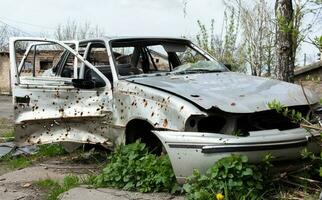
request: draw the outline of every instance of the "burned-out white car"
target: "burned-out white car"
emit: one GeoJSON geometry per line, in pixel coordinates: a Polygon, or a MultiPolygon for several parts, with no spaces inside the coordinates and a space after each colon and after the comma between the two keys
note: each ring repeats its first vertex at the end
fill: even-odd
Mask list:
{"type": "Polygon", "coordinates": [[[185,177],[191,174],[194,167],[204,171],[217,160],[232,153],[247,155],[252,162],[260,161],[264,155],[270,153],[278,160],[299,158],[299,151],[306,147],[314,151],[318,146],[311,142],[312,135],[289,119],[269,109],[268,103],[275,100],[288,107],[293,108],[305,114],[309,113],[309,105],[317,107],[319,100],[310,90],[305,90],[306,98],[300,86],[284,82],[231,72],[222,64],[188,40],[179,38],[108,38],[93,40],[62,42],[53,40],[32,38],[13,38],[10,42],[11,76],[13,99],[15,114],[15,137],[17,145],[42,144],[58,142],[69,148],[74,144],[81,143],[100,144],[110,149],[117,144],[133,142],[140,139],[147,144],[152,151],[159,152],[164,147],[169,156],[178,181],[183,181],[185,177]],[[41,66],[40,56],[46,52],[54,61],[47,61],[47,68],[41,66]],[[25,52],[20,57],[18,52],[25,52]]]}

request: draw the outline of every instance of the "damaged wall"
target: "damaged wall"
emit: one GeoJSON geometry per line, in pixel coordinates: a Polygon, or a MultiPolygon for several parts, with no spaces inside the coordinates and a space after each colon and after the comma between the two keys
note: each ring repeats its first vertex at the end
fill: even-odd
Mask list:
{"type": "MultiPolygon", "coordinates": [[[[9,52],[0,52],[0,94],[11,94],[10,75],[10,63],[9,52]]],[[[60,57],[61,51],[51,50],[49,51],[40,51],[37,55],[35,61],[35,65],[36,75],[38,75],[40,71],[41,72],[51,67],[56,63],[57,63],[60,57]]],[[[18,56],[17,54],[17,58],[18,64],[21,60],[24,52],[19,52],[18,56]]],[[[29,68],[23,71],[25,75],[30,74],[31,76],[32,72],[31,68],[29,68]]],[[[32,56],[28,56],[26,62],[31,63],[29,64],[33,63],[33,58],[32,56]]]]}
{"type": "Polygon", "coordinates": [[[0,52],[0,94],[9,94],[11,93],[10,80],[10,66],[9,53],[7,52],[0,52]]]}

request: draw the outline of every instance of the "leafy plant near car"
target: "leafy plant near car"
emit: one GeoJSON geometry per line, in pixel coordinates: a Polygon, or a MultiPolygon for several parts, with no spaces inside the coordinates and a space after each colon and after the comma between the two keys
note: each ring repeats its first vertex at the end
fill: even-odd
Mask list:
{"type": "Polygon", "coordinates": [[[268,103],[269,108],[274,110],[278,113],[282,114],[283,116],[287,117],[293,121],[293,122],[297,123],[301,123],[303,120],[304,119],[301,112],[297,112],[297,111],[293,109],[289,110],[289,108],[285,107],[279,102],[275,100],[273,101],[268,103]]]}
{"type": "Polygon", "coordinates": [[[111,162],[103,169],[102,173],[92,180],[95,187],[107,187],[120,188],[131,191],[150,192],[162,191],[163,192],[169,192],[173,193],[179,189],[169,158],[165,155],[157,156],[148,152],[146,145],[138,141],[132,144],[118,146],[109,158],[111,162]]]}
{"type": "Polygon", "coordinates": [[[246,156],[236,155],[231,155],[231,156],[223,158],[218,161],[203,175],[197,170],[194,171],[192,176],[189,177],[187,182],[184,186],[184,189],[187,194],[187,198],[193,200],[202,200],[215,199],[218,195],[216,194],[224,194],[225,200],[246,199],[262,199],[267,189],[268,180],[267,175],[268,175],[267,171],[271,165],[269,161],[269,157],[267,157],[266,161],[257,166],[248,163],[248,159],[246,156]]]}
{"type": "MultiPolygon", "coordinates": [[[[320,155],[316,155],[312,152],[305,148],[300,152],[303,158],[308,164],[305,166],[307,170],[302,170],[298,176],[293,176],[293,178],[296,177],[299,179],[298,183],[294,183],[300,186],[302,184],[306,185],[302,188],[306,188],[308,184],[312,183],[317,182],[321,183],[322,171],[322,152],[320,152],[320,155]],[[313,180],[317,178],[319,180],[313,180]]],[[[274,101],[268,104],[271,109],[276,110],[276,112],[280,113],[294,121],[294,122],[300,124],[304,128],[306,128],[310,133],[312,130],[321,132],[319,133],[322,138],[322,129],[320,121],[320,117],[312,112],[312,116],[308,116],[304,117],[301,113],[293,109],[289,109],[285,107],[278,101],[274,101]]],[[[314,138],[317,143],[321,146],[321,138],[314,138]]],[[[322,98],[319,103],[322,104],[322,98]]]]}
{"type": "MultiPolygon", "coordinates": [[[[138,141],[132,144],[118,146],[111,155],[109,164],[104,168],[102,173],[97,176],[90,178],[92,184],[96,187],[108,187],[119,188],[130,191],[151,192],[179,192],[180,188],[176,180],[169,158],[165,155],[157,156],[150,153],[144,144],[138,141]]],[[[261,164],[256,166],[248,163],[248,159],[246,156],[232,155],[231,156],[223,158],[215,163],[214,166],[209,169],[205,175],[201,175],[199,171],[195,170],[192,176],[188,178],[188,182],[183,187],[188,199],[240,199],[261,199],[264,192],[264,187],[267,183],[268,177],[268,172],[271,165],[269,155],[261,164]]]]}

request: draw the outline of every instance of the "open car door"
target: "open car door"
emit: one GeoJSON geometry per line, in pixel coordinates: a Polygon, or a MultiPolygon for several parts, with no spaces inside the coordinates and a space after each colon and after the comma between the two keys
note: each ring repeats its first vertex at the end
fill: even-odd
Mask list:
{"type": "Polygon", "coordinates": [[[15,132],[15,141],[18,146],[36,144],[43,144],[56,142],[60,142],[65,144],[76,143],[83,143],[100,144],[106,147],[112,147],[111,139],[107,137],[108,129],[107,125],[110,120],[112,109],[112,94],[111,85],[108,79],[88,61],[84,60],[77,50],[72,49],[72,44],[70,46],[63,42],[53,40],[29,38],[12,38],[10,41],[10,53],[11,75],[12,93],[14,108],[15,132]],[[77,63],[85,65],[95,74],[96,79],[90,79],[86,80],[78,78],[80,68],[77,63]],[[42,69],[39,65],[39,58],[43,53],[46,60],[53,53],[56,61],[51,62],[45,61],[51,64],[48,69],[42,69]],[[56,46],[45,49],[51,45],[56,46]],[[27,46],[25,52],[23,46],[27,46]]]}

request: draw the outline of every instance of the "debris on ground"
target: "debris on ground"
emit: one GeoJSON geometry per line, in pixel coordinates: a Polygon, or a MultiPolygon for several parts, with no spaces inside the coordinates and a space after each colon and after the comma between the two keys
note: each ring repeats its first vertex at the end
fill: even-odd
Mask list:
{"type": "Polygon", "coordinates": [[[31,155],[37,152],[38,148],[37,146],[33,145],[28,146],[18,147],[13,143],[15,142],[6,142],[4,143],[0,143],[0,158],[4,156],[9,154],[9,153],[13,156],[17,156],[22,154],[25,155],[31,155]]]}

